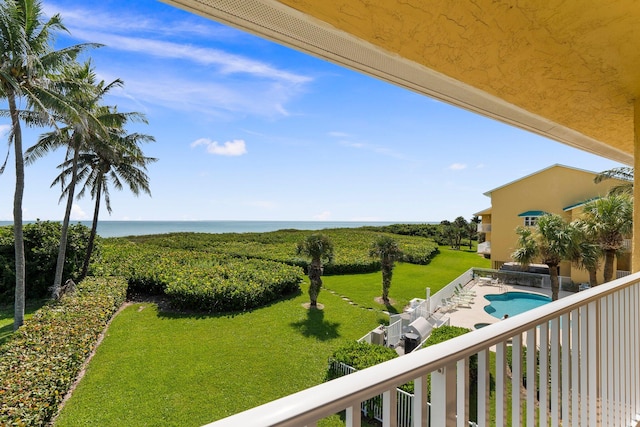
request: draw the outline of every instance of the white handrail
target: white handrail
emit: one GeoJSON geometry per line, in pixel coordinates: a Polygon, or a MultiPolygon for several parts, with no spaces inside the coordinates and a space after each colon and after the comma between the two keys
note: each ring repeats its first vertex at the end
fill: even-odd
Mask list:
{"type": "MultiPolygon", "coordinates": [[[[618,421],[614,425],[623,425],[640,412],[640,383],[636,369],[627,374],[626,361],[640,358],[639,324],[625,320],[626,315],[638,319],[637,313],[640,309],[640,272],[578,293],[453,339],[291,395],[208,425],[212,427],[243,426],[297,426],[313,425],[320,419],[348,408],[357,408],[362,401],[395,389],[397,385],[430,375],[449,392],[449,383],[452,378],[455,392],[455,377],[463,374],[455,371],[457,363],[477,354],[483,355],[483,364],[488,363],[487,351],[497,344],[500,349],[511,339],[517,347],[514,351],[514,366],[521,361],[519,346],[535,341],[523,341],[523,334],[536,334],[536,328],[549,331],[539,335],[549,337],[550,364],[550,378],[543,380],[557,386],[551,389],[550,401],[555,410],[551,414],[552,422],[565,424],[570,417],[581,417],[581,425],[595,425],[595,407],[599,400],[594,394],[596,384],[605,388],[613,403],[602,402],[603,410],[611,412],[602,416],[618,421]],[[570,363],[569,349],[578,356],[579,363],[587,369],[580,369],[579,378],[569,378],[570,368],[563,363],[570,363]],[[572,389],[573,396],[563,396],[562,405],[558,405],[560,390],[556,387],[561,383],[563,388],[570,382],[574,384],[585,383],[583,387],[572,389]],[[613,323],[613,336],[607,335],[607,319],[613,323]],[[612,345],[596,347],[598,339],[607,340],[612,345]],[[569,332],[569,323],[579,319],[577,326],[569,332]],[[574,398],[587,399],[576,406],[571,402],[574,398]],[[633,392],[634,399],[625,396],[626,391],[633,392]],[[620,325],[623,336],[616,336],[620,325]],[[571,346],[575,339],[579,340],[578,346],[571,346]],[[609,374],[612,362],[616,368],[609,374]],[[591,412],[582,413],[587,406],[591,412]],[[559,351],[565,345],[568,351],[559,351]],[[602,310],[601,320],[597,311],[602,310]]],[[[448,414],[447,407],[431,407],[435,416],[448,414]]],[[[527,353],[527,362],[535,362],[532,351],[527,353]]],[[[483,366],[482,375],[489,375],[483,366]]],[[[351,415],[360,416],[356,409],[351,415]]]]}

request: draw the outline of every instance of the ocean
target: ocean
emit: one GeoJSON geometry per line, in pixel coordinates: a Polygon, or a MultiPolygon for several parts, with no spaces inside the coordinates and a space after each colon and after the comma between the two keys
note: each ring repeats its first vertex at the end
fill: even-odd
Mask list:
{"type": "MultiPolygon", "coordinates": [[[[330,228],[355,228],[363,226],[381,226],[400,223],[412,223],[410,222],[384,222],[332,221],[99,221],[97,232],[101,237],[120,237],[134,235],[164,234],[174,232],[226,233],[264,232],[275,231],[283,229],[314,230],[320,230],[330,228]]],[[[80,223],[90,227],[91,221],[72,221],[73,224],[80,223]]],[[[0,226],[11,225],[13,221],[0,221],[0,226]]],[[[25,221],[27,223],[35,221],[25,221]]]]}

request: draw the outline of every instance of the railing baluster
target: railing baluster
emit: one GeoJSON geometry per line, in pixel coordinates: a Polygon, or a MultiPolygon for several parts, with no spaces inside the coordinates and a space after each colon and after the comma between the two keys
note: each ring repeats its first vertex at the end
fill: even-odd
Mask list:
{"type": "Polygon", "coordinates": [[[520,394],[522,379],[522,334],[517,334],[512,339],[512,427],[518,427],[521,423],[521,403],[520,394]]]}
{"type": "Polygon", "coordinates": [[[526,422],[528,426],[535,426],[536,404],[536,387],[538,382],[536,378],[537,366],[536,328],[528,330],[526,334],[526,346],[527,350],[526,355],[526,422]]]}
{"type": "Polygon", "coordinates": [[[427,427],[428,417],[427,407],[428,403],[427,400],[428,395],[427,390],[427,376],[422,376],[414,379],[414,395],[412,411],[413,417],[413,427],[427,427]]]}
{"type": "Polygon", "coordinates": [[[590,426],[594,427],[598,425],[598,404],[597,379],[598,375],[597,364],[597,342],[596,338],[597,334],[597,326],[596,322],[597,318],[597,302],[588,303],[587,309],[588,317],[587,322],[588,350],[587,354],[588,360],[588,383],[589,397],[588,401],[589,423],[590,426]]]}
{"type": "Polygon", "coordinates": [[[588,368],[589,370],[588,361],[588,341],[587,314],[586,307],[583,306],[579,308],[580,316],[580,355],[579,359],[580,367],[580,414],[581,426],[587,426],[588,418],[588,410],[587,406],[588,398],[588,368]]]}
{"type": "Polygon", "coordinates": [[[361,402],[353,402],[355,403],[348,407],[346,409],[345,423],[346,427],[361,427],[361,402]]]}
{"type": "Polygon", "coordinates": [[[615,338],[614,330],[615,308],[615,298],[612,294],[607,297],[608,301],[607,330],[608,344],[607,371],[608,381],[607,385],[608,397],[607,403],[608,407],[607,414],[609,426],[615,424],[615,391],[614,387],[615,381],[615,375],[614,368],[615,362],[614,358],[615,350],[614,352],[615,338]]]}
{"type": "Polygon", "coordinates": [[[573,427],[578,427],[578,417],[574,415],[572,408],[578,408],[578,393],[572,393],[573,390],[578,390],[577,350],[575,353],[570,349],[579,347],[570,340],[575,339],[576,341],[579,335],[577,329],[574,334],[571,321],[572,315],[577,317],[577,311],[560,316],[560,330],[562,345],[561,357],[562,361],[562,421],[568,425],[571,421],[573,427]]]}
{"type": "Polygon", "coordinates": [[[547,427],[548,421],[548,398],[549,376],[549,368],[548,364],[549,356],[549,326],[548,321],[539,326],[540,330],[540,334],[539,375],[539,427],[547,427]]]}
{"type": "Polygon", "coordinates": [[[624,296],[623,299],[623,303],[624,335],[623,333],[624,341],[623,349],[624,353],[624,376],[625,395],[624,404],[624,416],[625,424],[627,425],[631,422],[630,401],[631,392],[630,387],[630,374],[631,370],[630,363],[631,365],[630,354],[630,340],[631,338],[629,334],[630,326],[629,322],[630,318],[629,301],[629,289],[627,288],[622,291],[624,296]]]}
{"type": "Polygon", "coordinates": [[[558,318],[555,318],[550,321],[551,327],[551,355],[550,359],[551,373],[551,391],[550,395],[551,407],[551,425],[555,427],[560,425],[560,398],[559,394],[560,386],[560,333],[560,322],[558,318]]]}
{"type": "Polygon", "coordinates": [[[383,393],[382,421],[383,427],[397,427],[397,392],[395,386],[392,390],[388,390],[383,393]]]}
{"type": "Polygon", "coordinates": [[[607,334],[608,327],[609,309],[608,304],[609,298],[606,297],[600,301],[600,329],[599,333],[600,339],[600,365],[599,369],[600,377],[600,407],[601,417],[600,421],[603,426],[608,426],[608,382],[608,332],[607,334]]]}
{"type": "Polygon", "coordinates": [[[580,415],[580,363],[580,333],[582,332],[580,328],[580,319],[579,310],[573,310],[570,314],[571,318],[570,322],[571,330],[571,343],[567,347],[567,356],[571,356],[570,361],[567,361],[566,369],[567,375],[566,388],[567,396],[571,396],[571,410],[569,414],[569,402],[567,402],[566,415],[566,421],[568,426],[570,421],[573,427],[579,427],[580,415]]]}
{"type": "Polygon", "coordinates": [[[455,364],[451,364],[431,373],[431,426],[456,426],[456,385],[455,364]]]}
{"type": "Polygon", "coordinates": [[[638,337],[640,330],[639,326],[640,322],[640,314],[638,308],[640,305],[640,292],[636,283],[635,285],[631,286],[631,311],[633,316],[633,320],[631,323],[631,338],[633,349],[633,354],[631,359],[634,363],[631,364],[633,371],[632,375],[633,381],[631,385],[631,389],[633,393],[632,401],[633,405],[632,413],[636,416],[634,421],[640,421],[640,402],[637,401],[640,397],[640,390],[637,389],[640,387],[640,368],[636,362],[640,357],[640,337],[638,337]]]}
{"type": "MultiPolygon", "coordinates": [[[[495,388],[496,402],[495,417],[496,427],[504,427],[506,424],[506,394],[505,390],[506,386],[506,365],[505,348],[506,346],[504,342],[501,342],[496,345],[496,381],[495,388]]],[[[486,423],[479,425],[487,425],[486,423]]]]}
{"type": "Polygon", "coordinates": [[[490,371],[489,366],[489,355],[487,350],[484,350],[478,353],[478,374],[477,385],[478,389],[477,408],[477,417],[479,425],[489,425],[489,395],[490,391],[489,376],[490,371]]]}
{"type": "Polygon", "coordinates": [[[621,425],[622,421],[620,417],[620,363],[620,355],[619,351],[620,339],[619,335],[620,315],[620,305],[619,303],[620,297],[618,292],[613,295],[614,299],[614,324],[613,337],[614,341],[613,346],[613,374],[614,378],[613,401],[613,425],[621,425]]]}
{"type": "Polygon", "coordinates": [[[468,422],[469,418],[468,413],[468,387],[467,380],[469,372],[467,359],[462,359],[457,362],[456,371],[457,382],[456,387],[457,393],[456,391],[457,399],[456,403],[457,423],[457,427],[468,427],[468,422]]]}

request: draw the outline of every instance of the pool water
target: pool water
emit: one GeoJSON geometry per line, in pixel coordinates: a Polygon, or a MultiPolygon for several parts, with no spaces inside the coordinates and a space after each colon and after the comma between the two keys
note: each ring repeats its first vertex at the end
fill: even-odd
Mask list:
{"type": "Polygon", "coordinates": [[[489,314],[499,319],[503,318],[505,314],[512,316],[516,315],[551,302],[551,298],[543,295],[521,292],[507,292],[500,294],[494,294],[486,295],[485,298],[491,303],[483,308],[489,314]]]}

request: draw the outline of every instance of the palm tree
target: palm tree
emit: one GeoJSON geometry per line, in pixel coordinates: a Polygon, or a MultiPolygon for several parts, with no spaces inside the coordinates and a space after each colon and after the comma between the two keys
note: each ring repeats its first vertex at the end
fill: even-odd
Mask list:
{"type": "Polygon", "coordinates": [[[586,270],[589,274],[589,283],[591,287],[597,286],[597,271],[600,266],[600,261],[603,255],[603,251],[596,241],[591,228],[584,220],[580,218],[571,223],[575,230],[578,241],[574,246],[575,250],[574,254],[571,256],[572,262],[580,268],[586,270]]]}
{"type": "Polygon", "coordinates": [[[615,186],[610,189],[608,194],[613,195],[626,194],[633,195],[634,168],[630,167],[620,167],[604,171],[597,175],[593,180],[596,184],[608,179],[618,179],[626,182],[615,186]]]}
{"type": "Polygon", "coordinates": [[[80,153],[84,150],[90,150],[92,145],[98,150],[100,145],[108,144],[108,134],[110,128],[118,128],[127,120],[127,116],[100,105],[101,100],[111,89],[123,85],[119,79],[107,85],[103,80],[96,84],[96,75],[88,62],[81,66],[68,67],[66,71],[70,79],[76,81],[85,83],[79,90],[69,90],[66,96],[73,100],[79,107],[79,114],[71,115],[63,115],[60,120],[67,124],[41,136],[36,145],[27,150],[27,162],[30,163],[59,147],[67,147],[66,160],[71,159],[71,176],[68,188],[62,181],[63,195],[67,195],[67,200],[61,233],[61,237],[52,292],[52,297],[57,300],[61,288],[66,252],[68,229],[77,179],[78,160],[80,153]]]}
{"type": "Polygon", "coordinates": [[[519,227],[515,230],[518,235],[517,249],[511,255],[514,260],[525,266],[537,260],[549,267],[552,295],[552,300],[557,300],[559,296],[559,289],[558,266],[564,260],[570,260],[575,253],[576,235],[574,227],[557,214],[547,214],[539,217],[536,228],[519,227]]]}
{"type": "Polygon", "coordinates": [[[382,298],[385,304],[389,304],[389,296],[388,296],[392,278],[393,270],[395,262],[402,254],[396,241],[388,235],[380,235],[373,243],[370,249],[369,255],[372,257],[377,257],[380,259],[382,275],[382,298]]]}
{"type": "Polygon", "coordinates": [[[601,248],[605,256],[604,267],[604,283],[613,279],[613,267],[616,254],[623,246],[625,238],[631,235],[633,228],[633,201],[630,195],[626,194],[611,194],[606,197],[590,201],[584,206],[582,219],[588,231],[594,238],[597,243],[601,248]]]}
{"type": "Polygon", "coordinates": [[[14,329],[20,327],[24,320],[25,290],[25,263],[22,208],[24,189],[24,162],[21,120],[38,125],[56,125],[50,111],[65,111],[69,114],[73,114],[75,110],[65,99],[59,89],[69,82],[59,78],[59,72],[65,65],[75,61],[78,54],[87,47],[96,45],[84,44],[58,50],[53,50],[53,37],[57,31],[66,31],[59,15],[55,15],[45,22],[40,0],[5,0],[0,3],[0,97],[6,98],[9,109],[3,113],[10,117],[12,127],[9,138],[9,143],[14,145],[16,173],[13,213],[14,226],[16,282],[14,311],[14,329]],[[21,100],[25,102],[26,110],[21,111],[18,107],[21,100]]]}
{"type": "MultiPolygon", "coordinates": [[[[154,136],[136,133],[125,135],[111,133],[110,138],[111,144],[107,147],[109,152],[100,151],[81,153],[78,160],[77,180],[85,182],[82,190],[78,193],[77,198],[83,197],[88,187],[92,197],[95,201],[92,225],[82,270],[78,280],[86,278],[96,235],[101,202],[103,196],[109,215],[112,211],[109,189],[110,182],[116,189],[121,190],[126,185],[133,194],[137,196],[142,192],[151,195],[149,184],[149,179],[146,173],[148,164],[158,160],[144,155],[138,144],[155,141],[154,136]]],[[[73,175],[72,166],[68,160],[60,166],[63,170],[52,185],[66,181],[65,176],[73,175]]]]}
{"type": "Polygon", "coordinates": [[[322,284],[321,276],[323,271],[323,260],[330,262],[333,260],[334,252],[333,244],[328,236],[321,234],[313,234],[297,244],[297,254],[306,256],[311,258],[311,262],[308,268],[308,274],[310,281],[309,291],[310,301],[310,307],[317,308],[317,300],[322,284]]]}

